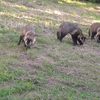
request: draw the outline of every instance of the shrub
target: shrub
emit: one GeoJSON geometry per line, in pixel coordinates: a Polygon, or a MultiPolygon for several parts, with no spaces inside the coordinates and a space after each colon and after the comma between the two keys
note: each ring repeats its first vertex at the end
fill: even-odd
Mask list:
{"type": "MultiPolygon", "coordinates": [[[[71,1],[85,1],[89,2],[100,3],[100,0],[68,0],[71,1]]],[[[57,0],[63,2],[67,2],[67,0],[57,0]]]]}

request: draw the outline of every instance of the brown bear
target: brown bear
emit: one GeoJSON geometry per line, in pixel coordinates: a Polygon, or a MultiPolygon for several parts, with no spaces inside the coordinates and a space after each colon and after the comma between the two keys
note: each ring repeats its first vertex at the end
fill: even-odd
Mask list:
{"type": "Polygon", "coordinates": [[[96,38],[98,43],[100,43],[100,28],[98,28],[97,31],[96,38]]]}
{"type": "Polygon", "coordinates": [[[97,29],[100,28],[100,23],[96,22],[98,23],[93,23],[90,27],[88,34],[89,34],[89,37],[91,37],[91,40],[95,38],[94,37],[97,33],[97,29]]]}
{"type": "Polygon", "coordinates": [[[57,32],[57,40],[58,38],[61,42],[63,38],[64,38],[69,32],[72,37],[73,43],[75,45],[77,45],[77,41],[81,44],[79,45],[83,45],[83,43],[84,43],[86,38],[82,33],[82,31],[75,23],[71,22],[63,22],[59,27],[59,28],[57,32]]]}
{"type": "Polygon", "coordinates": [[[18,45],[20,45],[20,42],[23,41],[24,42],[24,46],[30,48],[30,47],[35,41],[35,33],[34,28],[30,25],[25,25],[27,26],[23,27],[21,32],[19,40],[18,45]]]}

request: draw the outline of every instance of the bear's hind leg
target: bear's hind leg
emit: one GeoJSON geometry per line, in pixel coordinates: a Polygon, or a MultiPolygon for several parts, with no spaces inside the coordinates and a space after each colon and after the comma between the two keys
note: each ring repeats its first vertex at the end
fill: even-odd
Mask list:
{"type": "Polygon", "coordinates": [[[95,38],[94,37],[96,34],[96,32],[92,32],[91,40],[95,38]]]}

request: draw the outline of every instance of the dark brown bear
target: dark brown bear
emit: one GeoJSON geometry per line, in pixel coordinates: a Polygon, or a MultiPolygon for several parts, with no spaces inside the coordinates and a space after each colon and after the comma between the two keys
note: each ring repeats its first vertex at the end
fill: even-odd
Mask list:
{"type": "Polygon", "coordinates": [[[88,34],[89,34],[89,37],[91,37],[91,40],[95,38],[94,37],[97,33],[97,29],[100,28],[100,23],[93,23],[90,27],[88,34]]]}
{"type": "Polygon", "coordinates": [[[72,37],[73,43],[75,45],[77,45],[77,40],[80,44],[80,46],[81,44],[82,46],[85,41],[86,37],[83,35],[81,30],[75,23],[71,22],[63,22],[59,27],[58,31],[57,32],[57,40],[58,38],[61,42],[63,38],[64,38],[69,32],[72,37]]]}
{"type": "Polygon", "coordinates": [[[97,31],[96,38],[98,43],[100,43],[100,28],[98,28],[97,31]]]}
{"type": "Polygon", "coordinates": [[[20,44],[21,43],[19,42],[24,41],[24,46],[30,48],[30,47],[35,41],[35,33],[34,29],[31,25],[27,25],[24,27],[23,28],[21,32],[21,33],[18,44],[19,46],[20,44]]]}

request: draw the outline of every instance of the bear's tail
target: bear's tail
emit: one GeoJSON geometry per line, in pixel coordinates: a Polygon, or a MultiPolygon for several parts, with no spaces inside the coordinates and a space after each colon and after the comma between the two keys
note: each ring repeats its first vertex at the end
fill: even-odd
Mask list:
{"type": "Polygon", "coordinates": [[[61,31],[60,28],[57,32],[57,39],[61,40],[61,31]]]}
{"type": "Polygon", "coordinates": [[[90,28],[88,32],[89,36],[90,38],[90,28]]]}

